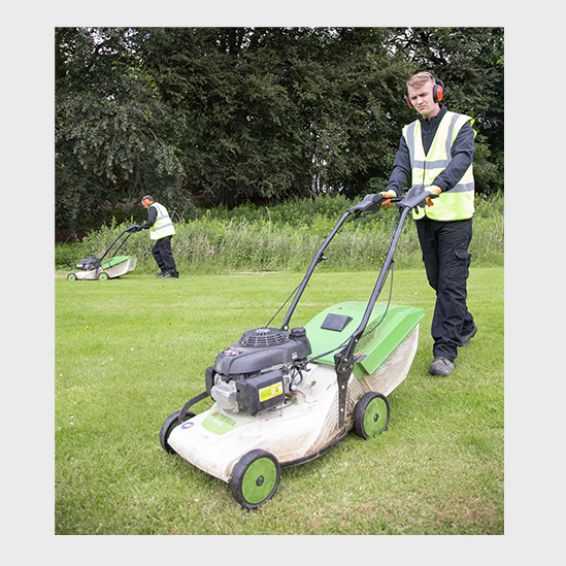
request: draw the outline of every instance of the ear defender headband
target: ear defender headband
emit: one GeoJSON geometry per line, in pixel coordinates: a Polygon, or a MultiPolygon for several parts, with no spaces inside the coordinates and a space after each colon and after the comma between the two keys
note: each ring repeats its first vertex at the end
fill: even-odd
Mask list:
{"type": "MultiPolygon", "coordinates": [[[[444,98],[445,91],[445,87],[443,81],[442,81],[436,77],[431,73],[426,73],[430,77],[434,84],[433,89],[433,102],[437,103],[441,102],[444,98]]],[[[408,97],[405,93],[404,98],[408,106],[412,109],[413,105],[408,97]]]]}

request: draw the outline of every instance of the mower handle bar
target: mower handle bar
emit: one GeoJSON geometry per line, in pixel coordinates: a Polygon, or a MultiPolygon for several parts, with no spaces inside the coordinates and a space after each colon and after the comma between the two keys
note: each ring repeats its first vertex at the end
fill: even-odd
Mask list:
{"type": "Polygon", "coordinates": [[[127,234],[125,238],[122,240],[114,253],[117,254],[123,246],[129,237],[133,232],[128,228],[120,233],[108,247],[102,256],[99,261],[102,263],[102,261],[108,254],[112,248],[120,239],[125,234],[127,234]]]}
{"type": "Polygon", "coordinates": [[[351,214],[350,209],[344,213],[325,240],[313,258],[301,283],[286,314],[282,324],[282,329],[286,331],[289,327],[289,322],[312,274],[318,263],[324,259],[323,253],[341,227],[350,215],[351,214]]]}
{"type": "Polygon", "coordinates": [[[380,211],[382,201],[387,200],[397,203],[397,207],[401,209],[401,217],[391,243],[389,251],[378,278],[361,323],[351,339],[357,336],[356,343],[362,335],[374,305],[380,293],[393,260],[394,252],[407,216],[409,211],[418,206],[424,205],[428,197],[436,197],[425,190],[424,185],[415,185],[402,197],[394,197],[387,199],[380,194],[367,194],[362,201],[348,209],[339,220],[324,241],[312,260],[287,312],[282,323],[282,329],[286,331],[289,329],[289,323],[299,301],[318,263],[324,259],[324,251],[350,215],[360,216],[362,213],[380,211]]]}
{"type": "MultiPolygon", "coordinates": [[[[376,302],[382,290],[390,270],[394,262],[394,254],[406,220],[410,212],[413,207],[405,206],[401,207],[401,215],[394,234],[387,254],[370,297],[363,316],[358,327],[352,336],[348,344],[343,351],[344,353],[348,352],[353,354],[358,341],[360,340],[364,332],[376,302]]],[[[400,203],[404,202],[401,199],[400,203]]]]}
{"type": "Polygon", "coordinates": [[[282,330],[288,330],[290,320],[311,276],[319,262],[325,259],[323,253],[336,234],[350,215],[354,214],[357,216],[364,212],[372,212],[379,209],[383,197],[378,194],[368,194],[361,202],[347,210],[338,221],[330,233],[326,238],[312,260],[287,312],[283,321],[282,326],[282,330]]]}

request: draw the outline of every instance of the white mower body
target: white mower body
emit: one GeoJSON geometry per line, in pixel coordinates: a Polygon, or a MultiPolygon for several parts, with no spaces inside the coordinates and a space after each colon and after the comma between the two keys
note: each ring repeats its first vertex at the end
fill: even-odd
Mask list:
{"type": "MultiPolygon", "coordinates": [[[[222,409],[217,402],[209,409],[176,426],[171,432],[167,442],[177,454],[195,466],[218,479],[229,482],[235,465],[243,455],[255,449],[267,450],[276,457],[282,467],[306,461],[317,456],[334,442],[340,433],[339,423],[338,384],[335,369],[329,365],[309,363],[299,385],[294,386],[291,398],[282,404],[253,416],[222,409]]],[[[352,374],[348,382],[345,415],[345,430],[353,428],[353,413],[355,405],[365,393],[374,392],[387,396],[405,379],[417,350],[419,326],[417,325],[373,374],[359,378],[352,374]]]]}
{"type": "Polygon", "coordinates": [[[137,256],[118,256],[105,262],[98,269],[82,270],[74,272],[75,280],[94,280],[99,279],[101,274],[107,274],[106,278],[113,279],[124,275],[135,270],[137,263],[137,256]]]}

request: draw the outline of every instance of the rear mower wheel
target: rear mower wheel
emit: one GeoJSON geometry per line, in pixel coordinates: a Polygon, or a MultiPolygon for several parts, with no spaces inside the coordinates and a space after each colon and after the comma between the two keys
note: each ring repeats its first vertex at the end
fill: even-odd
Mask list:
{"type": "Polygon", "coordinates": [[[77,277],[75,273],[69,273],[67,276],[67,280],[72,281],[78,280],[77,279],[77,277]]]}
{"type": "MultiPolygon", "coordinates": [[[[166,418],[161,427],[160,432],[160,443],[162,447],[166,452],[171,453],[171,454],[176,452],[173,449],[168,443],[168,439],[173,429],[179,424],[178,419],[179,413],[180,415],[180,410],[173,413],[166,418]]],[[[183,422],[185,422],[191,418],[195,416],[195,413],[191,412],[187,412],[183,422]]]]}
{"type": "Polygon", "coordinates": [[[235,464],[230,481],[230,486],[232,494],[238,503],[243,507],[250,510],[257,509],[274,496],[280,480],[280,466],[275,456],[264,450],[256,449],[247,453],[235,464]]]}
{"type": "Polygon", "coordinates": [[[390,416],[390,408],[386,397],[380,393],[370,392],[361,397],[354,409],[354,430],[357,435],[364,439],[372,438],[387,430],[390,416]]]}
{"type": "Polygon", "coordinates": [[[101,272],[97,277],[98,280],[107,280],[110,278],[108,273],[106,272],[101,272]]]}

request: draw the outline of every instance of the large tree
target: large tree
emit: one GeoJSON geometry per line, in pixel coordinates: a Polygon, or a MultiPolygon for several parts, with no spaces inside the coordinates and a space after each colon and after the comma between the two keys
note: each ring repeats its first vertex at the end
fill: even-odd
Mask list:
{"type": "Polygon", "coordinates": [[[413,70],[432,69],[446,81],[449,107],[476,116],[478,130],[476,164],[479,191],[488,193],[502,188],[503,139],[503,31],[499,28],[61,28],[56,30],[56,225],[59,233],[78,234],[118,214],[127,215],[143,193],[154,193],[173,206],[175,215],[182,217],[191,203],[234,205],[244,201],[265,202],[322,192],[341,192],[352,195],[384,187],[397,148],[402,125],[415,117],[402,103],[405,79],[413,70]]]}

